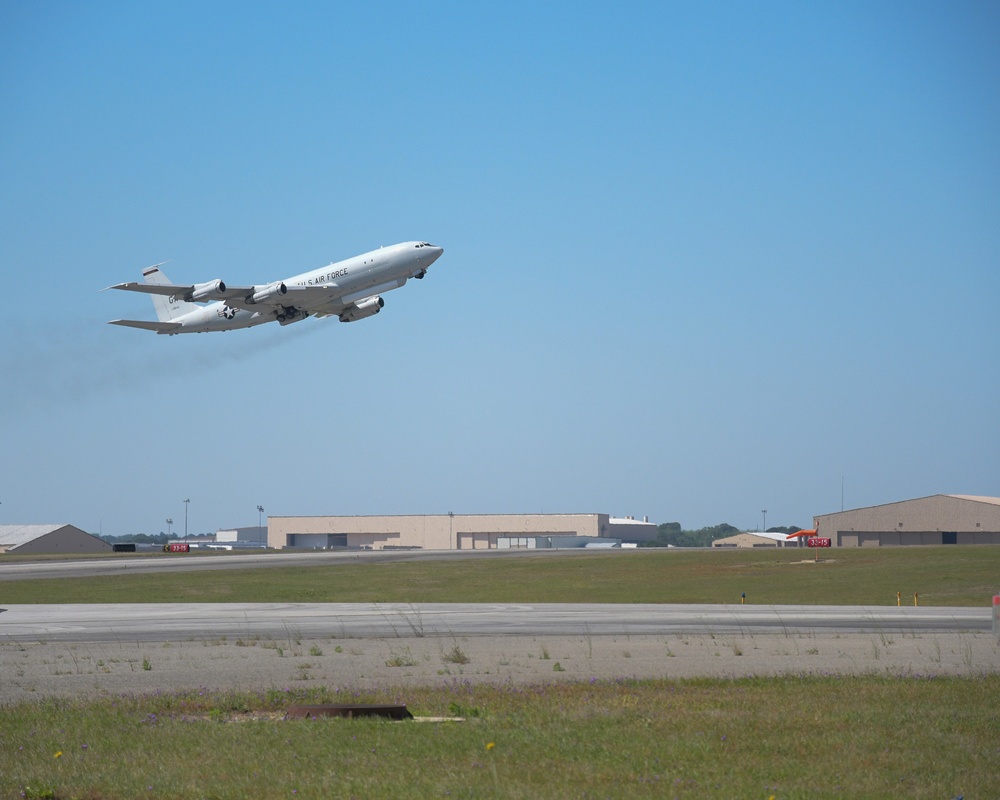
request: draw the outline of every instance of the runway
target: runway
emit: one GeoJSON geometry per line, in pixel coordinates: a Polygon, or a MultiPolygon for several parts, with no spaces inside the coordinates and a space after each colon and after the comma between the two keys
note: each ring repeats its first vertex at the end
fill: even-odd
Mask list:
{"type": "Polygon", "coordinates": [[[727,634],[733,635],[831,633],[950,633],[991,631],[992,621],[990,608],[811,606],[587,604],[433,604],[271,603],[251,604],[177,603],[157,604],[9,605],[0,610],[0,642],[165,642],[224,637],[287,638],[290,633],[305,639],[339,638],[368,639],[480,636],[727,634]]]}
{"type": "Polygon", "coordinates": [[[801,674],[982,675],[1000,670],[1000,642],[991,632],[990,608],[560,604],[174,604],[118,605],[9,605],[0,610],[0,704],[47,697],[200,690],[266,690],[278,687],[343,687],[363,691],[375,686],[438,685],[456,681],[532,685],[554,681],[753,676],[801,674]]]}

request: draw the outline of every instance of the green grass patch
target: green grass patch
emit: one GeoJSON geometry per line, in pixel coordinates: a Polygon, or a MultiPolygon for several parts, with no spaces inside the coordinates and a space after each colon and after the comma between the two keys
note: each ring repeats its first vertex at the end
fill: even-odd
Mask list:
{"type": "Polygon", "coordinates": [[[230,602],[488,602],[739,603],[744,591],[749,604],[895,605],[897,590],[907,606],[918,591],[920,605],[953,606],[990,606],[992,595],[1000,591],[1000,547],[956,546],[833,550],[823,554],[824,561],[814,564],[811,550],[652,551],[644,550],[517,558],[471,558],[467,560],[367,563],[287,568],[275,566],[252,569],[106,576],[93,578],[8,581],[2,588],[1,603],[230,602]]]}
{"type": "Polygon", "coordinates": [[[113,697],[86,702],[51,700],[0,707],[0,797],[108,798],[379,797],[534,797],[691,798],[995,797],[997,793],[996,751],[1000,727],[1000,678],[895,678],[867,676],[831,679],[815,677],[724,680],[563,683],[527,687],[450,685],[432,688],[383,689],[364,694],[337,690],[306,691],[279,689],[254,694],[191,694],[113,697]],[[286,720],[282,712],[293,702],[405,702],[416,715],[467,717],[464,723],[396,723],[367,719],[286,720]]]}

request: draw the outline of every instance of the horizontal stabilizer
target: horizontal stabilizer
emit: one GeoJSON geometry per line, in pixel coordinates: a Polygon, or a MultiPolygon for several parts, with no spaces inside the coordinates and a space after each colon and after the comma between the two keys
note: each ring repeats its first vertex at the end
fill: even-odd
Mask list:
{"type": "Polygon", "coordinates": [[[120,319],[110,321],[109,324],[112,324],[154,331],[158,333],[168,333],[177,330],[183,326],[179,323],[173,322],[128,320],[120,319]]]}

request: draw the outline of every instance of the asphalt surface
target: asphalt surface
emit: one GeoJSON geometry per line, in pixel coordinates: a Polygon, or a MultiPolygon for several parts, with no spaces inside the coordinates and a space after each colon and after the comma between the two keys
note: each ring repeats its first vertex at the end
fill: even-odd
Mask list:
{"type": "Polygon", "coordinates": [[[939,633],[984,632],[992,629],[992,613],[990,608],[819,606],[586,604],[417,604],[285,603],[237,604],[176,603],[151,604],[9,605],[0,609],[0,641],[99,642],[122,641],[165,642],[214,637],[287,637],[289,633],[306,638],[421,638],[427,636],[484,636],[716,634],[891,633],[939,633]]]}
{"type": "MultiPolygon", "coordinates": [[[[376,686],[451,685],[454,681],[530,685],[548,682],[656,678],[877,674],[905,676],[956,675],[979,676],[1000,671],[1000,639],[993,635],[991,608],[608,604],[145,603],[141,604],[0,604],[0,705],[45,698],[192,690],[264,690],[280,687],[338,687],[364,691],[376,686]]],[[[581,551],[446,552],[270,553],[97,558],[0,563],[0,584],[5,581],[141,573],[436,559],[563,556],[581,551]]]]}

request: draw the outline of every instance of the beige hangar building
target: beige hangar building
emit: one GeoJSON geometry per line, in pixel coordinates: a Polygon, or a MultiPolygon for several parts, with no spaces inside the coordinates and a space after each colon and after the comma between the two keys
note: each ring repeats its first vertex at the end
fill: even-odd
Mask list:
{"type": "Polygon", "coordinates": [[[1000,498],[975,496],[938,494],[933,496],[822,515],[813,518],[818,537],[830,537],[832,546],[851,547],[969,544],[1000,544],[1000,498]]]}
{"type": "Polygon", "coordinates": [[[761,532],[743,532],[726,538],[717,539],[712,542],[712,548],[759,548],[768,547],[773,548],[804,547],[805,543],[799,538],[789,539],[786,534],[761,532]]]}
{"type": "Polygon", "coordinates": [[[619,539],[622,543],[635,544],[656,539],[656,524],[631,518],[617,519],[605,514],[518,514],[496,515],[442,514],[438,515],[366,516],[269,516],[267,523],[268,548],[335,548],[448,550],[537,549],[564,546],[587,546],[587,538],[594,539],[593,545],[613,546],[619,539]]]}

